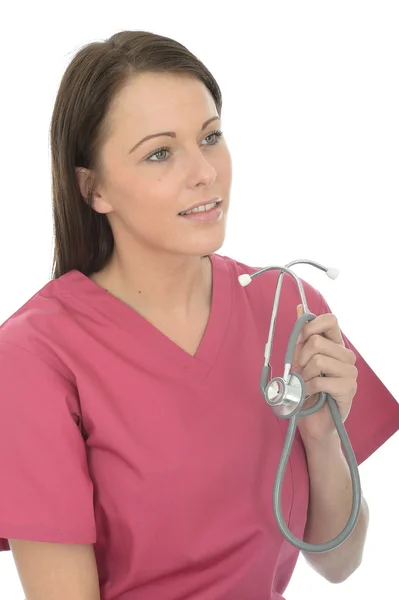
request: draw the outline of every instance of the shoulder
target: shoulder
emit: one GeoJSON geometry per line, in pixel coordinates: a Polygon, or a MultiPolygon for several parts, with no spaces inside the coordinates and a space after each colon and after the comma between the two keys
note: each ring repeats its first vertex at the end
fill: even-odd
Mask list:
{"type": "Polygon", "coordinates": [[[18,359],[22,365],[27,360],[35,361],[40,359],[69,379],[70,374],[61,360],[56,350],[57,344],[62,337],[62,331],[65,331],[65,324],[70,319],[65,285],[68,278],[68,273],[67,276],[49,281],[21,306],[10,315],[0,326],[0,353],[3,357],[6,353],[11,358],[18,359]]]}

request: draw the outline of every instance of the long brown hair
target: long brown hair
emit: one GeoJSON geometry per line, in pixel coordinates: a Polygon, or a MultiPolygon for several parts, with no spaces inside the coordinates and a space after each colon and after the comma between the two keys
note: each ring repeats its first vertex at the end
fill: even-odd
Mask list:
{"type": "Polygon", "coordinates": [[[54,248],[52,278],[57,278],[73,269],[77,269],[87,276],[102,269],[110,258],[114,247],[113,234],[106,215],[97,213],[82,196],[76,173],[76,167],[91,169],[100,179],[101,175],[99,151],[107,135],[107,119],[109,106],[114,97],[132,76],[145,72],[164,72],[193,76],[203,82],[213,96],[217,110],[221,117],[222,95],[217,82],[205,65],[183,45],[170,38],[144,31],[120,31],[104,41],[91,43],[82,47],[74,57],[63,76],[57,95],[52,116],[50,134],[52,182],[52,201],[54,236],[54,248]]]}

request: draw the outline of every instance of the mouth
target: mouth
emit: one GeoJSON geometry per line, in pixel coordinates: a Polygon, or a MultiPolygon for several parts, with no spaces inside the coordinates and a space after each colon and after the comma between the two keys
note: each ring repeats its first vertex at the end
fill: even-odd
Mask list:
{"type": "Polygon", "coordinates": [[[223,199],[218,198],[213,201],[213,202],[196,206],[190,210],[184,211],[178,213],[180,216],[184,216],[192,214],[211,211],[219,205],[221,204],[222,200],[223,199]]]}

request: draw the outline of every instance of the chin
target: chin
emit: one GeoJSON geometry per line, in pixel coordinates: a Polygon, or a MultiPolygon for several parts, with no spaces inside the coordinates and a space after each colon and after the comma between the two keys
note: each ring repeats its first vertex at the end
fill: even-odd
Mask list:
{"type": "Polygon", "coordinates": [[[204,239],[196,241],[192,239],[187,245],[184,250],[182,247],[183,252],[195,256],[199,256],[204,257],[216,252],[222,247],[225,238],[224,233],[221,232],[219,235],[214,235],[208,236],[208,239],[204,239]]]}

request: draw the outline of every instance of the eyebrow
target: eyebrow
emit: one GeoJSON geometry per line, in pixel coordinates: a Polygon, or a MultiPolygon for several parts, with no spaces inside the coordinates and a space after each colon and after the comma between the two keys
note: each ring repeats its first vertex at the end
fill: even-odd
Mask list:
{"type": "MultiPolygon", "coordinates": [[[[129,150],[128,154],[130,154],[138,148],[141,144],[150,139],[161,136],[167,136],[175,138],[176,137],[176,133],[174,132],[168,131],[166,132],[162,132],[148,135],[142,139],[134,146],[129,150]]],[[[215,120],[220,120],[220,116],[214,116],[204,122],[201,128],[201,132],[202,131],[208,126],[208,124],[215,120]]]]}

